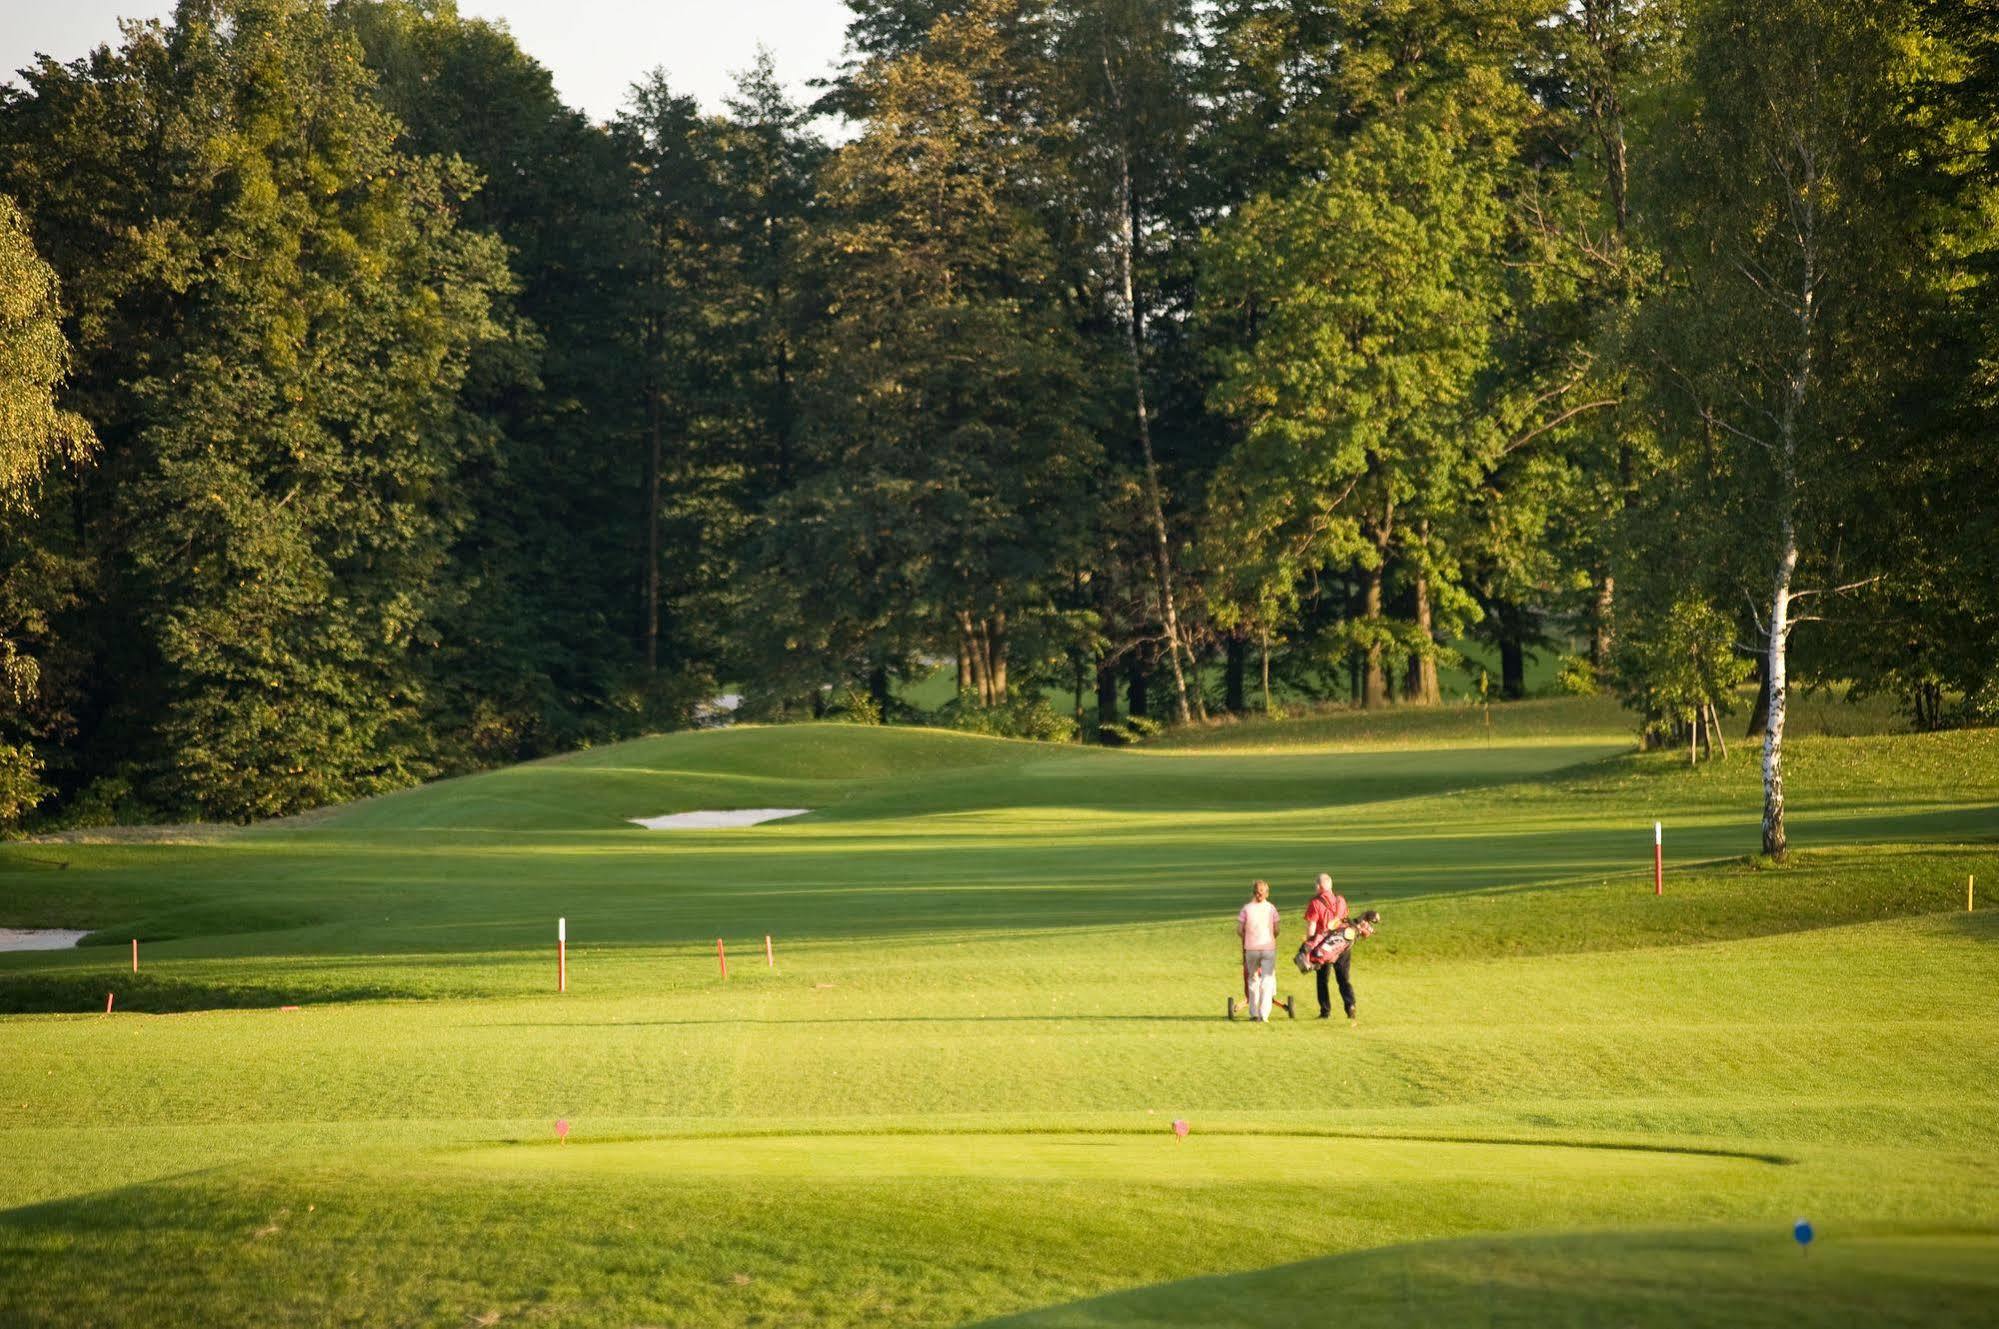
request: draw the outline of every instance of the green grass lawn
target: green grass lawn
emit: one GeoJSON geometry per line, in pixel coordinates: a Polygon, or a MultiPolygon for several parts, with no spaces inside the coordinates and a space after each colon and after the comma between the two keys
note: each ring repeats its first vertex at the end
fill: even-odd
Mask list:
{"type": "MultiPolygon", "coordinates": [[[[1999,885],[1999,733],[1836,736],[1806,719],[1790,765],[1794,862],[1753,866],[1759,805],[1753,753],[1692,770],[1670,754],[1632,755],[1624,718],[1597,701],[1537,701],[1479,712],[1458,708],[1222,726],[1119,752],[832,724],[670,735],[451,782],[264,827],[0,846],[0,925],[98,928],[78,952],[0,955],[0,1324],[196,1324],[942,1325],[1011,1317],[1019,1325],[1566,1324],[1991,1323],[1999,1297],[1999,913],[1963,911],[1965,876],[1999,885]],[[1386,923],[1355,957],[1362,1020],[1229,1024],[1234,914],[1252,874],[1270,878],[1292,939],[1310,873],[1324,867],[1386,923]],[[624,818],[755,805],[813,808],[808,816],[740,831],[659,834],[624,818]],[[1651,822],[1667,825],[1668,894],[1650,894],[1651,822]],[[555,995],[555,917],[569,923],[571,992],[555,995]],[[1809,1253],[1789,1236],[1799,1215],[1819,1228],[1809,1253]]],[[[1308,982],[1285,966],[1279,987],[1311,1004],[1308,982]]]]}

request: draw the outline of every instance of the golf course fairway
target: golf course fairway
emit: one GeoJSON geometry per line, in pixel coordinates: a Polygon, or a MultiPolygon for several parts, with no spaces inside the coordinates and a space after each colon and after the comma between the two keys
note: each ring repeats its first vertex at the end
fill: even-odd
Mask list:
{"type": "Polygon", "coordinates": [[[1793,858],[1782,867],[1751,861],[1760,804],[1753,751],[1710,763],[1639,753],[1606,703],[1565,699],[1466,709],[1237,724],[1114,752],[902,728],[808,725],[661,735],[248,828],[117,829],[0,846],[0,926],[91,929],[80,949],[0,954],[0,1325],[961,1325],[1078,1329],[1147,1325],[1992,1325],[1999,1306],[1999,732],[1846,733],[1800,706],[1787,759],[1793,858]],[[1288,965],[1313,872],[1384,922],[1354,953],[1359,1021],[1318,1020],[1310,980],[1288,965]],[[1260,1026],[1224,1018],[1239,984],[1234,915],[1258,875],[1282,912],[1279,988],[1300,1016],[1260,1026]],[[810,811],[750,828],[657,832],[631,819],[759,807],[810,811]],[[1666,894],[1651,889],[1653,822],[1665,825],[1666,894]],[[566,919],[567,992],[557,993],[556,919],[566,919]],[[1966,910],[1973,875],[1995,905],[1966,910]]]}

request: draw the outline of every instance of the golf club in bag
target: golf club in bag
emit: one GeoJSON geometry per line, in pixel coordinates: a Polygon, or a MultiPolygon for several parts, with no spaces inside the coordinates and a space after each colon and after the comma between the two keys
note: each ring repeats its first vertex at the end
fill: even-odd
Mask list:
{"type": "Polygon", "coordinates": [[[1373,935],[1380,920],[1380,913],[1375,910],[1368,910],[1320,938],[1316,944],[1308,940],[1300,946],[1293,960],[1301,973],[1310,973],[1325,965],[1333,963],[1346,953],[1359,938],[1373,935]]]}

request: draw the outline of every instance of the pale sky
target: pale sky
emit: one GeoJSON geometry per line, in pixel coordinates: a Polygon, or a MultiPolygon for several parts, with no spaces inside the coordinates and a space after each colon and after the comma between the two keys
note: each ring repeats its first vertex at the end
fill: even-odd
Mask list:
{"type": "MultiPolygon", "coordinates": [[[[664,66],[675,89],[695,95],[709,110],[718,110],[732,86],[732,74],[750,65],[759,41],[772,50],[780,76],[798,98],[807,97],[806,81],[823,76],[839,60],[848,12],[839,0],[458,0],[460,14],[504,22],[524,50],[550,70],[562,99],[600,121],[613,116],[631,83],[655,66],[664,66]]],[[[172,0],[0,0],[0,81],[8,81],[40,51],[65,62],[117,37],[117,18],[166,18],[173,10],[172,0]]]]}

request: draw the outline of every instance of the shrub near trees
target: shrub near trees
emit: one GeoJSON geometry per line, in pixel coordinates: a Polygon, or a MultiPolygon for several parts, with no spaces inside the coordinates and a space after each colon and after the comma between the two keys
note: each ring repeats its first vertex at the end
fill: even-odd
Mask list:
{"type": "Polygon", "coordinates": [[[818,109],[847,120],[831,146],[762,58],[718,112],[647,76],[610,125],[579,115],[507,34],[438,0],[184,0],[172,17],[68,64],[43,59],[0,96],[0,189],[18,208],[10,286],[0,361],[9,501],[0,521],[0,641],[37,676],[0,703],[13,817],[258,816],[680,722],[710,689],[741,688],[751,715],[906,717],[896,684],[955,663],[961,696],[939,719],[972,729],[1123,736],[1291,689],[1375,706],[1435,704],[1452,683],[1451,643],[1471,635],[1498,652],[1502,694],[1524,691],[1526,657],[1567,635],[1591,643],[1565,685],[1614,681],[1649,722],[1714,724],[1744,659],[1765,688],[1766,848],[1781,853],[1784,701],[1799,680],[1896,694],[1927,727],[1982,713],[1999,691],[1996,399],[1995,46],[1984,0],[1739,7],[1714,0],[1310,0],[854,0],[848,60],[818,109]],[[1037,701],[1056,686],[1074,697],[1063,723],[1037,701]]]}

